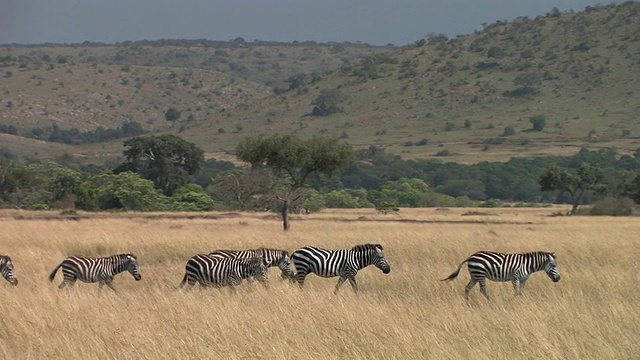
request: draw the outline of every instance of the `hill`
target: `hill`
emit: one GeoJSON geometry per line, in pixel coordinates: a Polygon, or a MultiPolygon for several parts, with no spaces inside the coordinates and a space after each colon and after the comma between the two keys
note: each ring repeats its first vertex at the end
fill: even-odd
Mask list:
{"type": "MultiPolygon", "coordinates": [[[[555,9],[534,19],[524,17],[485,25],[482,31],[451,39],[435,33],[404,48],[382,47],[345,43],[339,44],[246,42],[240,38],[226,43],[201,40],[185,41],[135,42],[112,45],[90,44],[27,46],[13,45],[0,48],[2,70],[0,124],[17,135],[47,139],[56,127],[84,132],[99,128],[114,129],[126,121],[136,121],[149,133],[170,132],[192,141],[212,155],[216,152],[230,152],[244,136],[275,132],[340,137],[358,147],[379,146],[408,158],[438,157],[448,161],[471,162],[541,154],[570,154],[581,148],[615,147],[622,152],[640,149],[640,93],[636,90],[639,76],[640,33],[638,29],[640,3],[629,2],[619,5],[589,7],[580,12],[561,13],[555,9]],[[180,116],[169,121],[165,114],[173,108],[180,116]]],[[[90,157],[117,156],[122,150],[121,138],[108,142],[74,145],[75,152],[90,157]]]]}

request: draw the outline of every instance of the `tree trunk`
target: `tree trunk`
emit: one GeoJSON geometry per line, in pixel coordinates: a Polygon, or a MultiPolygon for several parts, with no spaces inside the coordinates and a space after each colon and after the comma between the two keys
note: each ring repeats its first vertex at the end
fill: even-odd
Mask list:
{"type": "Polygon", "coordinates": [[[289,230],[290,225],[289,224],[289,216],[290,200],[288,196],[283,200],[283,201],[282,213],[283,225],[285,231],[289,230]]]}

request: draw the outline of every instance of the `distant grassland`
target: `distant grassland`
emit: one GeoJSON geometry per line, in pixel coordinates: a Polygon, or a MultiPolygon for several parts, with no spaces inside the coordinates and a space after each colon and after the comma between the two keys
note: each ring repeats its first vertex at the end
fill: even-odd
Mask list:
{"type": "Polygon", "coordinates": [[[409,359],[529,359],[541,357],[552,359],[631,359],[640,357],[640,343],[637,256],[640,252],[640,222],[627,218],[591,217],[550,217],[557,209],[402,209],[397,215],[381,215],[372,210],[331,210],[292,218],[292,230],[284,233],[277,215],[238,213],[174,218],[175,214],[101,214],[76,221],[45,220],[42,213],[6,211],[1,214],[0,252],[12,256],[20,282],[15,289],[0,279],[0,358],[28,359],[60,358],[71,359],[125,358],[134,359],[218,358],[409,359]],[[347,282],[336,297],[332,292],[338,278],[324,279],[310,275],[303,290],[280,280],[278,270],[271,270],[269,289],[256,284],[243,284],[234,294],[229,289],[177,290],[189,256],[225,248],[276,247],[291,251],[304,245],[344,248],[367,242],[381,243],[393,270],[386,276],[373,266],[358,273],[360,292],[355,295],[347,282]],[[522,297],[515,297],[511,283],[488,282],[489,302],[474,288],[469,306],[464,300],[464,288],[469,278],[466,267],[452,284],[441,282],[465,257],[480,249],[514,252],[541,250],[556,251],[561,281],[555,284],[542,273],[533,274],[522,297]],[[52,284],[45,278],[67,254],[107,255],[119,252],[134,252],[139,258],[143,280],[136,283],[128,273],[119,275],[114,282],[118,295],[92,284],[79,283],[72,289],[59,291],[60,272],[52,284]]]}

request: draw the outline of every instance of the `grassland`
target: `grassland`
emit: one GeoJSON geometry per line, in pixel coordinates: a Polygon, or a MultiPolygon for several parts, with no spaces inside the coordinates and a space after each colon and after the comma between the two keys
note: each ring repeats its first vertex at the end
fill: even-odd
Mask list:
{"type": "Polygon", "coordinates": [[[2,212],[1,252],[12,255],[20,283],[16,288],[0,281],[0,356],[6,358],[39,359],[49,358],[82,359],[126,358],[131,359],[221,358],[405,359],[410,358],[449,359],[471,358],[484,359],[631,359],[640,357],[640,344],[637,258],[640,222],[615,218],[550,217],[557,209],[467,210],[404,209],[397,215],[380,215],[371,210],[330,211],[293,218],[291,231],[283,234],[277,217],[261,214],[208,214],[210,218],[135,214],[102,215],[78,220],[46,220],[42,213],[2,212]],[[336,297],[332,292],[336,280],[310,276],[303,290],[280,280],[276,270],[272,270],[269,288],[245,284],[234,293],[226,289],[176,290],[189,256],[219,248],[277,247],[291,250],[309,244],[341,248],[365,242],[382,242],[393,271],[386,276],[372,266],[359,273],[360,293],[354,294],[347,283],[336,297]],[[488,286],[492,300],[487,302],[475,288],[469,305],[462,298],[468,275],[465,269],[454,283],[440,283],[469,254],[480,249],[520,252],[535,250],[556,251],[562,280],[555,285],[543,274],[533,274],[523,297],[515,297],[510,284],[490,282],[488,286]],[[127,274],[116,276],[117,295],[94,284],[79,284],[73,289],[58,291],[59,273],[53,284],[45,280],[51,269],[69,254],[105,255],[117,252],[133,252],[138,255],[143,279],[137,283],[127,274]]]}

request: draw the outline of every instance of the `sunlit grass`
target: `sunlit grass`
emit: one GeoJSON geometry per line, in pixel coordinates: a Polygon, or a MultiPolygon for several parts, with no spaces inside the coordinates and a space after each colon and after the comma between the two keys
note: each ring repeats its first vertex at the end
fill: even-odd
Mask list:
{"type": "Polygon", "coordinates": [[[15,212],[3,212],[0,253],[11,254],[20,282],[16,288],[0,280],[0,356],[4,358],[141,358],[145,359],[204,358],[248,359],[253,358],[318,358],[325,359],[418,358],[441,359],[479,358],[624,359],[640,357],[637,254],[640,223],[631,218],[549,217],[559,209],[482,209],[483,216],[461,216],[470,209],[403,209],[396,215],[382,215],[368,209],[336,211],[293,217],[291,230],[285,234],[277,217],[260,214],[238,214],[211,219],[165,219],[136,214],[73,221],[28,219],[14,220],[15,212]],[[357,278],[361,290],[355,295],[347,282],[336,297],[332,291],[337,279],[323,279],[310,275],[304,290],[280,280],[278,270],[271,270],[269,287],[244,283],[235,293],[227,289],[177,290],[189,256],[224,248],[247,248],[265,246],[293,250],[304,245],[344,248],[367,242],[382,243],[393,271],[386,276],[373,266],[360,272],[357,278]],[[488,282],[489,302],[474,288],[469,304],[464,299],[464,288],[469,278],[465,267],[453,283],[438,281],[451,273],[466,256],[480,249],[513,252],[538,250],[555,251],[562,280],[554,285],[543,273],[533,274],[522,297],[515,297],[511,284],[488,282]],[[50,284],[45,277],[65,256],[84,253],[97,256],[119,252],[133,252],[138,256],[143,278],[138,283],[126,272],[113,281],[119,295],[93,284],[78,283],[73,289],[58,291],[61,274],[50,284]]]}

